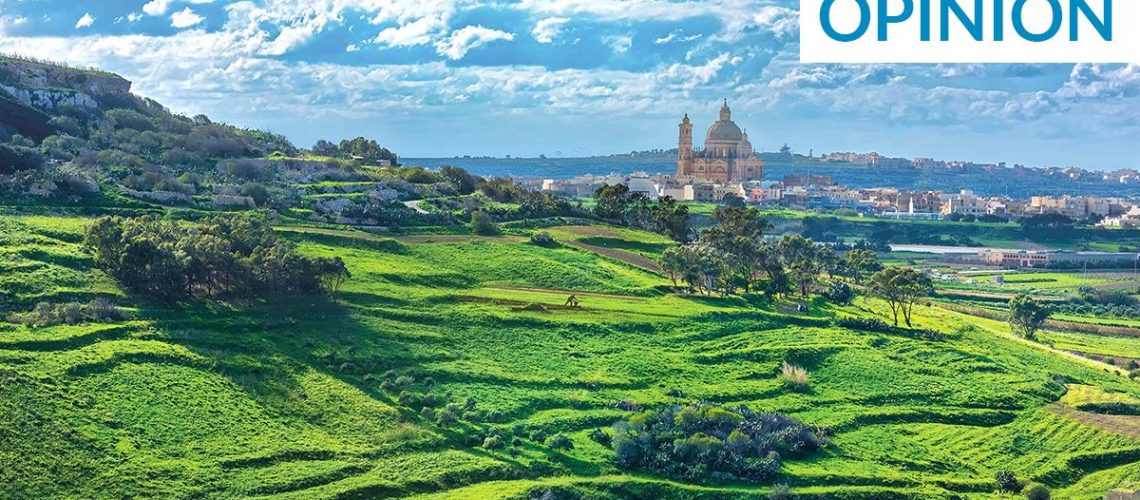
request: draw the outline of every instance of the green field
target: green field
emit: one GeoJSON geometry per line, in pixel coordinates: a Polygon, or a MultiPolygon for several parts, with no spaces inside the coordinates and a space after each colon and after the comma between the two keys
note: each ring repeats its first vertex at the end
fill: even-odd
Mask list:
{"type": "Polygon", "coordinates": [[[517,234],[496,238],[443,235],[391,239],[360,232],[293,228],[282,233],[310,255],[339,255],[354,276],[336,297],[307,297],[246,309],[208,302],[169,308],[124,295],[78,246],[86,219],[4,216],[0,221],[0,288],[20,311],[43,301],[85,300],[104,295],[133,310],[133,318],[115,323],[34,328],[0,321],[0,479],[7,495],[16,498],[533,498],[549,490],[560,498],[767,498],[768,486],[731,482],[684,484],[615,468],[611,451],[588,436],[631,415],[618,402],[654,407],[699,401],[780,411],[832,431],[831,446],[810,458],[785,461],[780,480],[798,493],[834,498],[995,498],[993,476],[1000,468],[1051,486],[1056,498],[1100,499],[1109,488],[1136,486],[1140,478],[1140,438],[1074,417],[1063,397],[1088,401],[1140,399],[1140,384],[1107,372],[1105,366],[1011,337],[1003,324],[920,305],[916,325],[948,334],[943,342],[833,327],[827,316],[883,316],[883,304],[862,299],[849,307],[818,307],[810,317],[787,314],[757,298],[672,295],[669,281],[637,264],[658,255],[669,243],[658,235],[598,226],[549,228],[561,245],[543,249],[517,234]],[[785,361],[809,369],[810,391],[793,393],[776,379],[785,361]],[[470,404],[460,422],[440,425],[421,410],[428,395],[436,409],[447,403],[470,404]],[[512,437],[506,449],[487,450],[481,438],[496,427],[512,437]],[[552,450],[545,437],[570,436],[573,450],[552,450]],[[562,308],[569,292],[578,295],[582,309],[562,308]]]}

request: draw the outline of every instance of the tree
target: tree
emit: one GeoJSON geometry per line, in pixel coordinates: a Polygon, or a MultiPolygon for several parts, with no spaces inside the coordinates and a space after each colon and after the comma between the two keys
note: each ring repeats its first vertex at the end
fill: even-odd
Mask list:
{"type": "Polygon", "coordinates": [[[1012,330],[1016,333],[1030,340],[1036,340],[1036,333],[1052,313],[1052,308],[1043,302],[1026,294],[1019,294],[1009,301],[1009,316],[1008,320],[1012,330]]]}
{"type": "Polygon", "coordinates": [[[490,215],[482,211],[477,211],[472,213],[470,227],[473,233],[483,236],[498,236],[501,232],[499,227],[490,215]]]}
{"type": "Polygon", "coordinates": [[[610,185],[606,184],[595,191],[595,199],[597,203],[594,210],[596,215],[604,219],[615,220],[623,219],[630,200],[630,195],[628,186],[621,184],[610,185]]]}
{"type": "Polygon", "coordinates": [[[816,284],[823,269],[822,262],[818,257],[819,249],[812,241],[799,235],[786,235],[777,245],[777,249],[791,282],[805,301],[816,284]]]}
{"type": "Polygon", "coordinates": [[[330,258],[322,258],[317,263],[320,270],[322,285],[328,292],[335,295],[336,293],[351,276],[343,260],[339,256],[330,258]]]}
{"type": "Polygon", "coordinates": [[[891,310],[896,328],[899,323],[899,314],[901,313],[908,327],[912,327],[912,314],[914,304],[922,297],[933,293],[933,284],[928,276],[911,268],[903,267],[888,267],[876,273],[869,278],[867,288],[868,293],[887,302],[891,310]]]}
{"type": "Polygon", "coordinates": [[[745,201],[742,197],[737,194],[733,193],[729,193],[724,196],[723,201],[725,206],[731,208],[743,208],[747,206],[745,201]]]}
{"type": "Polygon", "coordinates": [[[386,148],[381,147],[375,140],[370,140],[363,137],[358,137],[354,139],[342,141],[339,145],[339,149],[343,155],[361,158],[366,163],[377,163],[381,161],[387,161],[396,166],[398,159],[396,155],[386,148]]]}
{"type": "Polygon", "coordinates": [[[840,266],[844,273],[849,276],[857,282],[883,269],[883,266],[878,259],[877,255],[873,251],[865,249],[855,249],[846,253],[841,261],[840,266]]]}
{"type": "Polygon", "coordinates": [[[478,179],[463,168],[449,166],[440,167],[440,175],[448,182],[455,186],[457,192],[461,195],[467,195],[475,192],[478,179]]]}
{"type": "Polygon", "coordinates": [[[667,248],[662,254],[660,261],[661,268],[666,273],[673,283],[674,288],[678,288],[678,281],[683,280],[686,272],[691,265],[689,257],[689,249],[686,245],[667,248]]]}
{"type": "Polygon", "coordinates": [[[336,158],[341,156],[342,152],[337,145],[329,141],[321,139],[323,140],[318,140],[311,150],[314,155],[332,157],[336,158]]]}
{"type": "Polygon", "coordinates": [[[683,244],[688,242],[692,231],[690,214],[688,206],[679,203],[670,197],[663,197],[651,210],[651,217],[657,231],[666,235],[673,240],[683,244]]]}
{"type": "Polygon", "coordinates": [[[701,234],[699,241],[712,254],[714,261],[722,266],[722,270],[719,274],[723,280],[726,292],[733,293],[737,285],[743,285],[746,292],[750,292],[753,283],[765,269],[766,258],[763,234],[770,227],[767,221],[759,217],[759,212],[754,209],[728,208],[718,209],[711,214],[717,225],[701,234]]]}

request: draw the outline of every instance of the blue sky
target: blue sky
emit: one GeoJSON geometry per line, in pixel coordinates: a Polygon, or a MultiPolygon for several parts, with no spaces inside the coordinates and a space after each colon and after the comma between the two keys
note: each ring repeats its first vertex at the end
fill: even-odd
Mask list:
{"type": "Polygon", "coordinates": [[[358,135],[373,137],[405,156],[602,154],[676,146],[676,122],[688,111],[700,130],[715,119],[721,98],[729,99],[736,119],[758,148],[772,152],[785,142],[798,151],[878,151],[884,154],[1105,169],[1140,167],[1135,145],[1140,134],[1140,65],[799,65],[797,0],[649,1],[645,0],[0,0],[0,50],[107,69],[133,80],[135,91],[183,112],[284,133],[300,145],[358,135]]]}

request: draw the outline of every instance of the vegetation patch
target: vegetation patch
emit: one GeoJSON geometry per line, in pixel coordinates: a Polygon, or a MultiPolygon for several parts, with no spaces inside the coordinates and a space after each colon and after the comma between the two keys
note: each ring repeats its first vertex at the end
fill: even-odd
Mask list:
{"type": "Polygon", "coordinates": [[[782,458],[801,458],[824,447],[829,443],[822,432],[808,427],[787,416],[776,413],[757,413],[745,407],[729,409],[715,406],[698,405],[672,407],[659,410],[648,410],[614,426],[611,442],[616,464],[621,468],[647,470],[685,481],[699,482],[713,480],[740,480],[767,482],[776,479],[782,458]]]}

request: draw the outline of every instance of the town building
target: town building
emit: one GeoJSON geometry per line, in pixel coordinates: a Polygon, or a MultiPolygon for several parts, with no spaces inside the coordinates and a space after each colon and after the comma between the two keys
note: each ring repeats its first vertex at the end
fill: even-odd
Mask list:
{"type": "Polygon", "coordinates": [[[677,168],[678,177],[717,184],[727,184],[763,179],[764,163],[755,152],[746,132],[742,131],[731,119],[731,113],[726,100],[720,111],[720,119],[708,128],[703,150],[694,150],[692,131],[693,127],[687,113],[680,125],[678,161],[677,168]]]}

